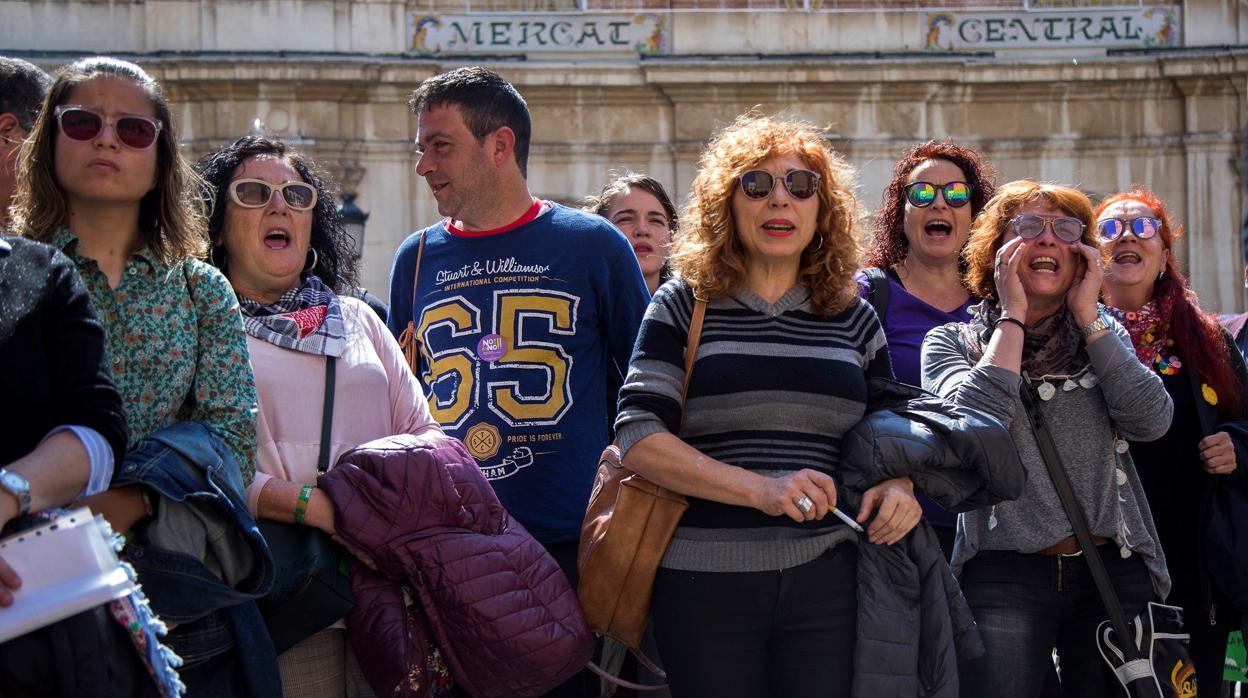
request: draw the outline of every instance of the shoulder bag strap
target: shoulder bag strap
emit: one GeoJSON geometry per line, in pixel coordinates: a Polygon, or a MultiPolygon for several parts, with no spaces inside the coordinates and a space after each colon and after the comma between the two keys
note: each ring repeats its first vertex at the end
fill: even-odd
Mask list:
{"type": "Polygon", "coordinates": [[[1142,656],[1128,620],[1095,544],[1086,519],[1078,503],[1052,436],[1030,386],[1024,381],[1020,393],[1040,451],[1050,477],[1060,499],[1092,575],[1099,593],[1106,607],[1123,651],[1133,660],[1142,656]]]}
{"type": "Polygon", "coordinates": [[[707,304],[705,300],[695,298],[695,302],[689,330],[685,355],[685,373],[682,391],[682,405],[686,397],[694,365],[696,361],[696,356],[700,343],[700,337],[705,316],[707,304]]]}
{"type": "Polygon", "coordinates": [[[696,356],[700,343],[700,338],[707,305],[705,300],[699,299],[695,297],[695,302],[688,335],[685,353],[685,372],[681,398],[682,413],[681,417],[682,427],[685,412],[684,407],[694,365],[696,361],[696,356]]]}
{"type": "Polygon", "coordinates": [[[320,444],[318,459],[318,472],[322,474],[327,473],[329,466],[329,450],[333,417],[333,410],[336,374],[336,359],[332,356],[326,356],[325,384],[320,444]]]}
{"type": "Polygon", "coordinates": [[[419,378],[419,370],[420,338],[417,332],[417,323],[416,303],[418,288],[419,274],[427,231],[420,234],[416,261],[414,267],[412,285],[412,300],[409,310],[409,321],[398,337],[399,344],[408,365],[413,374],[419,378]]]}
{"type": "Polygon", "coordinates": [[[411,311],[414,320],[418,285],[419,274],[423,255],[423,250],[427,232],[420,234],[420,239],[418,243],[418,250],[413,273],[413,283],[411,311]]]}

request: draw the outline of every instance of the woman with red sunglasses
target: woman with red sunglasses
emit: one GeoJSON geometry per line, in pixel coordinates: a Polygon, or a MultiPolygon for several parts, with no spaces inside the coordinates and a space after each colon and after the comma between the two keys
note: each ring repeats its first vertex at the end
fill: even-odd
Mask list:
{"type": "Polygon", "coordinates": [[[1241,625],[1236,609],[1221,588],[1226,580],[1212,578],[1202,546],[1215,482],[1248,484],[1238,458],[1248,457],[1248,408],[1245,404],[1248,376],[1240,353],[1212,315],[1204,312],[1174,258],[1173,245],[1183,232],[1171,220],[1163,201],[1149,190],[1140,188],[1106,197],[1096,209],[1097,232],[1108,253],[1103,292],[1108,311],[1128,330],[1138,359],[1158,375],[1175,404],[1175,419],[1161,439],[1146,443],[1131,442],[1130,450],[1151,506],[1172,581],[1171,604],[1183,607],[1201,693],[1220,696],[1228,633],[1241,625]]]}
{"type": "MultiPolygon", "coordinates": [[[[884,189],[883,201],[875,217],[874,232],[864,258],[865,267],[857,276],[862,295],[870,300],[884,328],[894,371],[899,382],[920,385],[920,350],[924,338],[930,329],[951,322],[969,322],[969,308],[978,301],[962,281],[961,255],[973,221],[993,194],[995,171],[976,151],[950,142],[932,141],[909,148],[894,167],[893,178],[884,189]]],[[[918,495],[925,517],[934,528],[947,558],[952,556],[957,517],[923,494],[918,495]]]]}
{"type": "MultiPolygon", "coordinates": [[[[168,104],[159,84],[137,65],[104,56],[74,61],[58,72],[24,149],[19,166],[19,186],[13,207],[14,230],[20,235],[51,244],[74,261],[105,331],[111,368],[125,408],[130,431],[125,464],[117,463],[112,488],[83,502],[106,517],[117,532],[132,532],[131,543],[181,556],[173,542],[189,530],[187,518],[205,513],[189,503],[194,500],[226,505],[230,498],[154,480],[161,469],[154,461],[134,462],[154,436],[179,439],[190,433],[204,434],[194,445],[221,454],[220,482],[250,482],[255,438],[255,393],[237,301],[223,274],[201,260],[206,250],[205,220],[192,170],[181,156],[168,104]]],[[[151,577],[169,570],[150,568],[160,556],[140,553],[130,557],[155,607],[164,615],[185,613],[167,639],[184,661],[180,676],[193,691],[229,696],[245,675],[231,646],[246,639],[229,614],[249,583],[221,569],[219,596],[191,598],[174,584],[151,577]]],[[[263,542],[233,514],[212,520],[223,540],[247,541],[232,573],[267,575],[263,542]]],[[[249,647],[248,658],[264,657],[262,651],[249,647]]],[[[207,575],[209,563],[194,560],[207,575]]],[[[215,551],[229,558],[232,547],[215,551]]]]}

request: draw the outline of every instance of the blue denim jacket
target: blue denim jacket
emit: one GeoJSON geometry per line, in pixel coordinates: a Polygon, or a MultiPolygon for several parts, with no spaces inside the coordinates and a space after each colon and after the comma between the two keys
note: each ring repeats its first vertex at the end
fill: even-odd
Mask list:
{"type": "Polygon", "coordinates": [[[223,441],[204,424],[184,421],[155,432],[130,450],[114,474],[113,487],[140,484],[160,495],[157,517],[137,526],[124,554],[134,567],[155,612],[165,621],[177,625],[166,640],[184,660],[183,677],[192,693],[230,695],[242,690],[258,696],[277,695],[281,692],[274,649],[254,600],[268,593],[274,577],[272,557],[247,508],[240,469],[223,441]],[[187,548],[195,548],[195,537],[206,539],[204,525],[185,526],[185,530],[168,530],[169,520],[160,516],[165,507],[187,507],[196,513],[190,520],[222,529],[242,545],[222,548],[220,540],[204,540],[203,545],[214,549],[218,558],[229,557],[223,564],[245,572],[234,585],[227,584],[200,556],[154,544],[153,524],[165,525],[158,537],[191,541],[187,548]],[[197,675],[214,685],[195,686],[197,675]]]}

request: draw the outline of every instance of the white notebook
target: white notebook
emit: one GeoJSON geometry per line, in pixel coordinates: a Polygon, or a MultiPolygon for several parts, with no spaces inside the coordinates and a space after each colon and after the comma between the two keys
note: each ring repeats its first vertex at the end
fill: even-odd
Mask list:
{"type": "Polygon", "coordinates": [[[112,532],[108,524],[85,508],[80,508],[52,523],[0,540],[0,556],[14,568],[22,581],[21,588],[14,593],[15,600],[12,606],[0,609],[0,642],[4,642],[78,613],[131,593],[135,586],[109,543],[112,532]]]}

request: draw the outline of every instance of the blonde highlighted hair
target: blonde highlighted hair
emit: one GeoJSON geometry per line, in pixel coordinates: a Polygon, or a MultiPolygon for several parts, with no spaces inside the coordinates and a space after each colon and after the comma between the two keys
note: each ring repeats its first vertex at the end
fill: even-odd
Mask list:
{"type": "Polygon", "coordinates": [[[1081,242],[1099,251],[1100,247],[1095,231],[1091,202],[1084,193],[1072,187],[1023,179],[997,186],[995,194],[975,220],[962,253],[966,266],[964,281],[971,294],[995,303],[998,299],[994,276],[995,256],[1010,234],[1011,222],[1023,206],[1038,199],[1043,199],[1069,216],[1079,219],[1084,225],[1081,242]]]}
{"type": "Polygon", "coordinates": [[[141,199],[139,220],[140,238],[162,262],[168,264],[190,257],[203,258],[207,250],[206,220],[200,197],[200,181],[180,152],[168,103],[158,83],[136,64],[108,57],[92,57],[79,60],[58,71],[29,136],[21,151],[17,176],[18,186],[12,207],[13,229],[16,234],[48,243],[61,227],[68,225],[69,217],[68,197],[58,182],[55,171],[55,150],[59,128],[54,110],[68,99],[70,91],[76,86],[100,77],[129,81],[141,87],[152,103],[157,120],[162,124],[155,146],[157,150],[157,185],[141,199]]]}
{"type": "Polygon", "coordinates": [[[690,284],[698,297],[720,298],[738,291],[746,282],[746,252],[737,232],[731,206],[741,175],[769,158],[796,155],[806,166],[820,175],[816,227],[813,239],[801,255],[797,280],[810,288],[812,306],[820,315],[831,316],[843,310],[856,300],[857,286],[853,278],[860,254],[862,210],[852,190],[855,179],[853,167],[826,145],[819,131],[809,122],[784,121],[752,113],[740,117],[713,137],[702,153],[690,196],[680,220],[680,231],[673,244],[671,263],[675,272],[690,284]]]}

